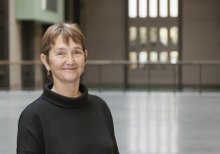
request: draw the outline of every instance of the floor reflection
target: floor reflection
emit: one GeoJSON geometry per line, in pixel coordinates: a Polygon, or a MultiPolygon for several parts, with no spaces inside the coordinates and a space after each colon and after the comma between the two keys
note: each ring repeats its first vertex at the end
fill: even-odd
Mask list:
{"type": "Polygon", "coordinates": [[[167,153],[171,154],[174,153],[178,153],[178,104],[173,99],[161,101],[154,100],[147,100],[143,101],[142,98],[131,98],[129,105],[129,133],[130,135],[128,145],[130,153],[151,153],[162,154],[167,153]]]}
{"type": "MultiPolygon", "coordinates": [[[[113,116],[115,131],[119,149],[121,154],[219,154],[220,152],[220,101],[220,93],[181,93],[151,92],[150,94],[145,92],[93,92],[102,97],[108,104],[111,110],[113,116]]],[[[41,93],[41,91],[23,91],[19,92],[15,91],[9,92],[0,92],[0,124],[0,154],[12,154],[16,153],[16,146],[17,124],[20,113],[26,105],[37,98],[41,93]]]]}

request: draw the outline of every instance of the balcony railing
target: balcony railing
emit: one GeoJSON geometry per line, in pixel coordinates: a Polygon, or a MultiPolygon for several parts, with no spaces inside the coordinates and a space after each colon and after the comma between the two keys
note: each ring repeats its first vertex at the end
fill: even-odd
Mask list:
{"type": "MultiPolygon", "coordinates": [[[[175,63],[141,63],[126,61],[117,61],[105,60],[99,61],[88,60],[86,67],[85,72],[82,77],[82,82],[86,84],[90,88],[94,88],[99,90],[106,89],[123,89],[121,90],[140,89],[149,91],[158,90],[169,90],[173,91],[186,90],[197,91],[201,92],[207,90],[220,90],[220,61],[183,61],[175,63]]],[[[39,61],[0,61],[0,89],[41,89],[45,82],[47,82],[46,75],[45,71],[42,65],[39,61]]]]}

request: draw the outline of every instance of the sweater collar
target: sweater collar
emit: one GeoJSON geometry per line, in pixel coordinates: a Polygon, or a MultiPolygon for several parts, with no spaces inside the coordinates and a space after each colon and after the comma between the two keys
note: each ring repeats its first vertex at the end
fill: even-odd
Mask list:
{"type": "Polygon", "coordinates": [[[88,89],[82,84],[80,84],[79,89],[82,94],[81,96],[74,98],[64,96],[59,94],[52,91],[51,90],[53,83],[48,83],[50,84],[46,84],[42,95],[43,99],[44,99],[50,103],[61,107],[68,108],[76,108],[80,107],[86,103],[87,101],[88,89]]]}

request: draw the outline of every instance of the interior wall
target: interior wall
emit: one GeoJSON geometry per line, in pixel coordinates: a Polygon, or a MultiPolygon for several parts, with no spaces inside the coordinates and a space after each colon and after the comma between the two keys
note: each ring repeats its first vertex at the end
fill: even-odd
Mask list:
{"type": "MultiPolygon", "coordinates": [[[[126,39],[126,6],[126,0],[107,0],[103,1],[99,0],[83,0],[81,2],[82,12],[81,17],[83,29],[86,39],[86,47],[88,50],[88,60],[124,60],[126,56],[126,39]]],[[[182,0],[182,38],[182,60],[220,60],[220,10],[219,8],[220,0],[182,0]]],[[[15,42],[20,43],[18,39],[20,34],[20,25],[14,20],[9,23],[15,23],[15,27],[10,26],[10,40],[10,51],[10,60],[17,60],[21,59],[20,52],[21,54],[21,45],[17,44],[11,45],[15,42]]],[[[22,78],[20,76],[15,79],[10,74],[11,87],[18,88],[22,85],[15,83],[22,78]]],[[[183,76],[183,84],[191,84],[188,82],[193,80],[190,76],[183,76]]],[[[183,74],[192,74],[189,72],[195,72],[194,70],[190,70],[187,68],[183,70],[183,74]]],[[[120,75],[123,81],[124,73],[121,71],[123,68],[118,71],[122,73],[120,75]]],[[[10,73],[15,73],[11,68],[10,73]]],[[[116,70],[112,70],[113,76],[116,70]]],[[[113,83],[110,80],[109,83],[113,83]]]]}
{"type": "MultiPolygon", "coordinates": [[[[200,60],[207,61],[220,60],[220,51],[219,53],[220,47],[220,9],[219,11],[220,1],[218,0],[192,0],[194,1],[188,0],[183,0],[183,4],[182,8],[183,12],[182,25],[182,57],[183,61],[190,60],[200,60]]],[[[219,85],[219,79],[217,78],[214,81],[213,77],[218,77],[220,75],[215,67],[205,68],[200,69],[198,65],[192,68],[191,66],[184,66],[182,69],[182,85],[184,86],[196,84],[200,82],[204,85],[219,85]],[[199,76],[195,76],[195,73],[199,73],[203,76],[200,78],[199,76]]]]}
{"type": "MultiPolygon", "coordinates": [[[[89,51],[89,59],[125,59],[125,49],[126,45],[125,40],[126,40],[125,35],[126,30],[125,29],[126,25],[125,23],[126,19],[125,10],[126,8],[125,1],[111,0],[104,0],[106,1],[96,0],[92,1],[88,0],[84,0],[84,20],[86,40],[86,44],[89,51]]],[[[182,26],[182,60],[220,60],[220,51],[219,53],[220,45],[220,10],[219,8],[220,4],[220,0],[182,0],[182,26]]]]}
{"type": "Polygon", "coordinates": [[[126,15],[125,14],[125,10],[126,6],[123,0],[117,1],[119,0],[104,0],[106,1],[100,0],[84,0],[83,8],[84,10],[83,18],[84,27],[84,31],[86,39],[86,47],[88,50],[88,59],[97,60],[121,60],[125,59],[125,46],[126,48],[125,41],[125,24],[126,20],[125,19],[126,15]]]}
{"type": "Polygon", "coordinates": [[[220,5],[220,1],[218,0],[208,0],[210,1],[204,0],[183,0],[182,5],[183,3],[182,11],[183,9],[182,28],[182,59],[185,60],[219,60],[220,58],[220,51],[219,53],[220,47],[220,11],[219,7],[220,5]]]}

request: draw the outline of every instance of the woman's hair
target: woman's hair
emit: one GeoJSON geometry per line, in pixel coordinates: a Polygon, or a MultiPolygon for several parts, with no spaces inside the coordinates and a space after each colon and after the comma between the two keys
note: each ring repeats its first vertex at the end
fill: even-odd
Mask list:
{"type": "Polygon", "coordinates": [[[52,45],[54,45],[55,41],[56,38],[60,35],[61,35],[64,41],[68,46],[69,43],[69,39],[72,39],[75,43],[83,45],[82,46],[83,51],[85,51],[85,41],[84,36],[81,31],[77,24],[68,22],[59,22],[61,23],[57,23],[49,27],[44,34],[42,38],[42,53],[48,56],[50,50],[52,45]]]}

